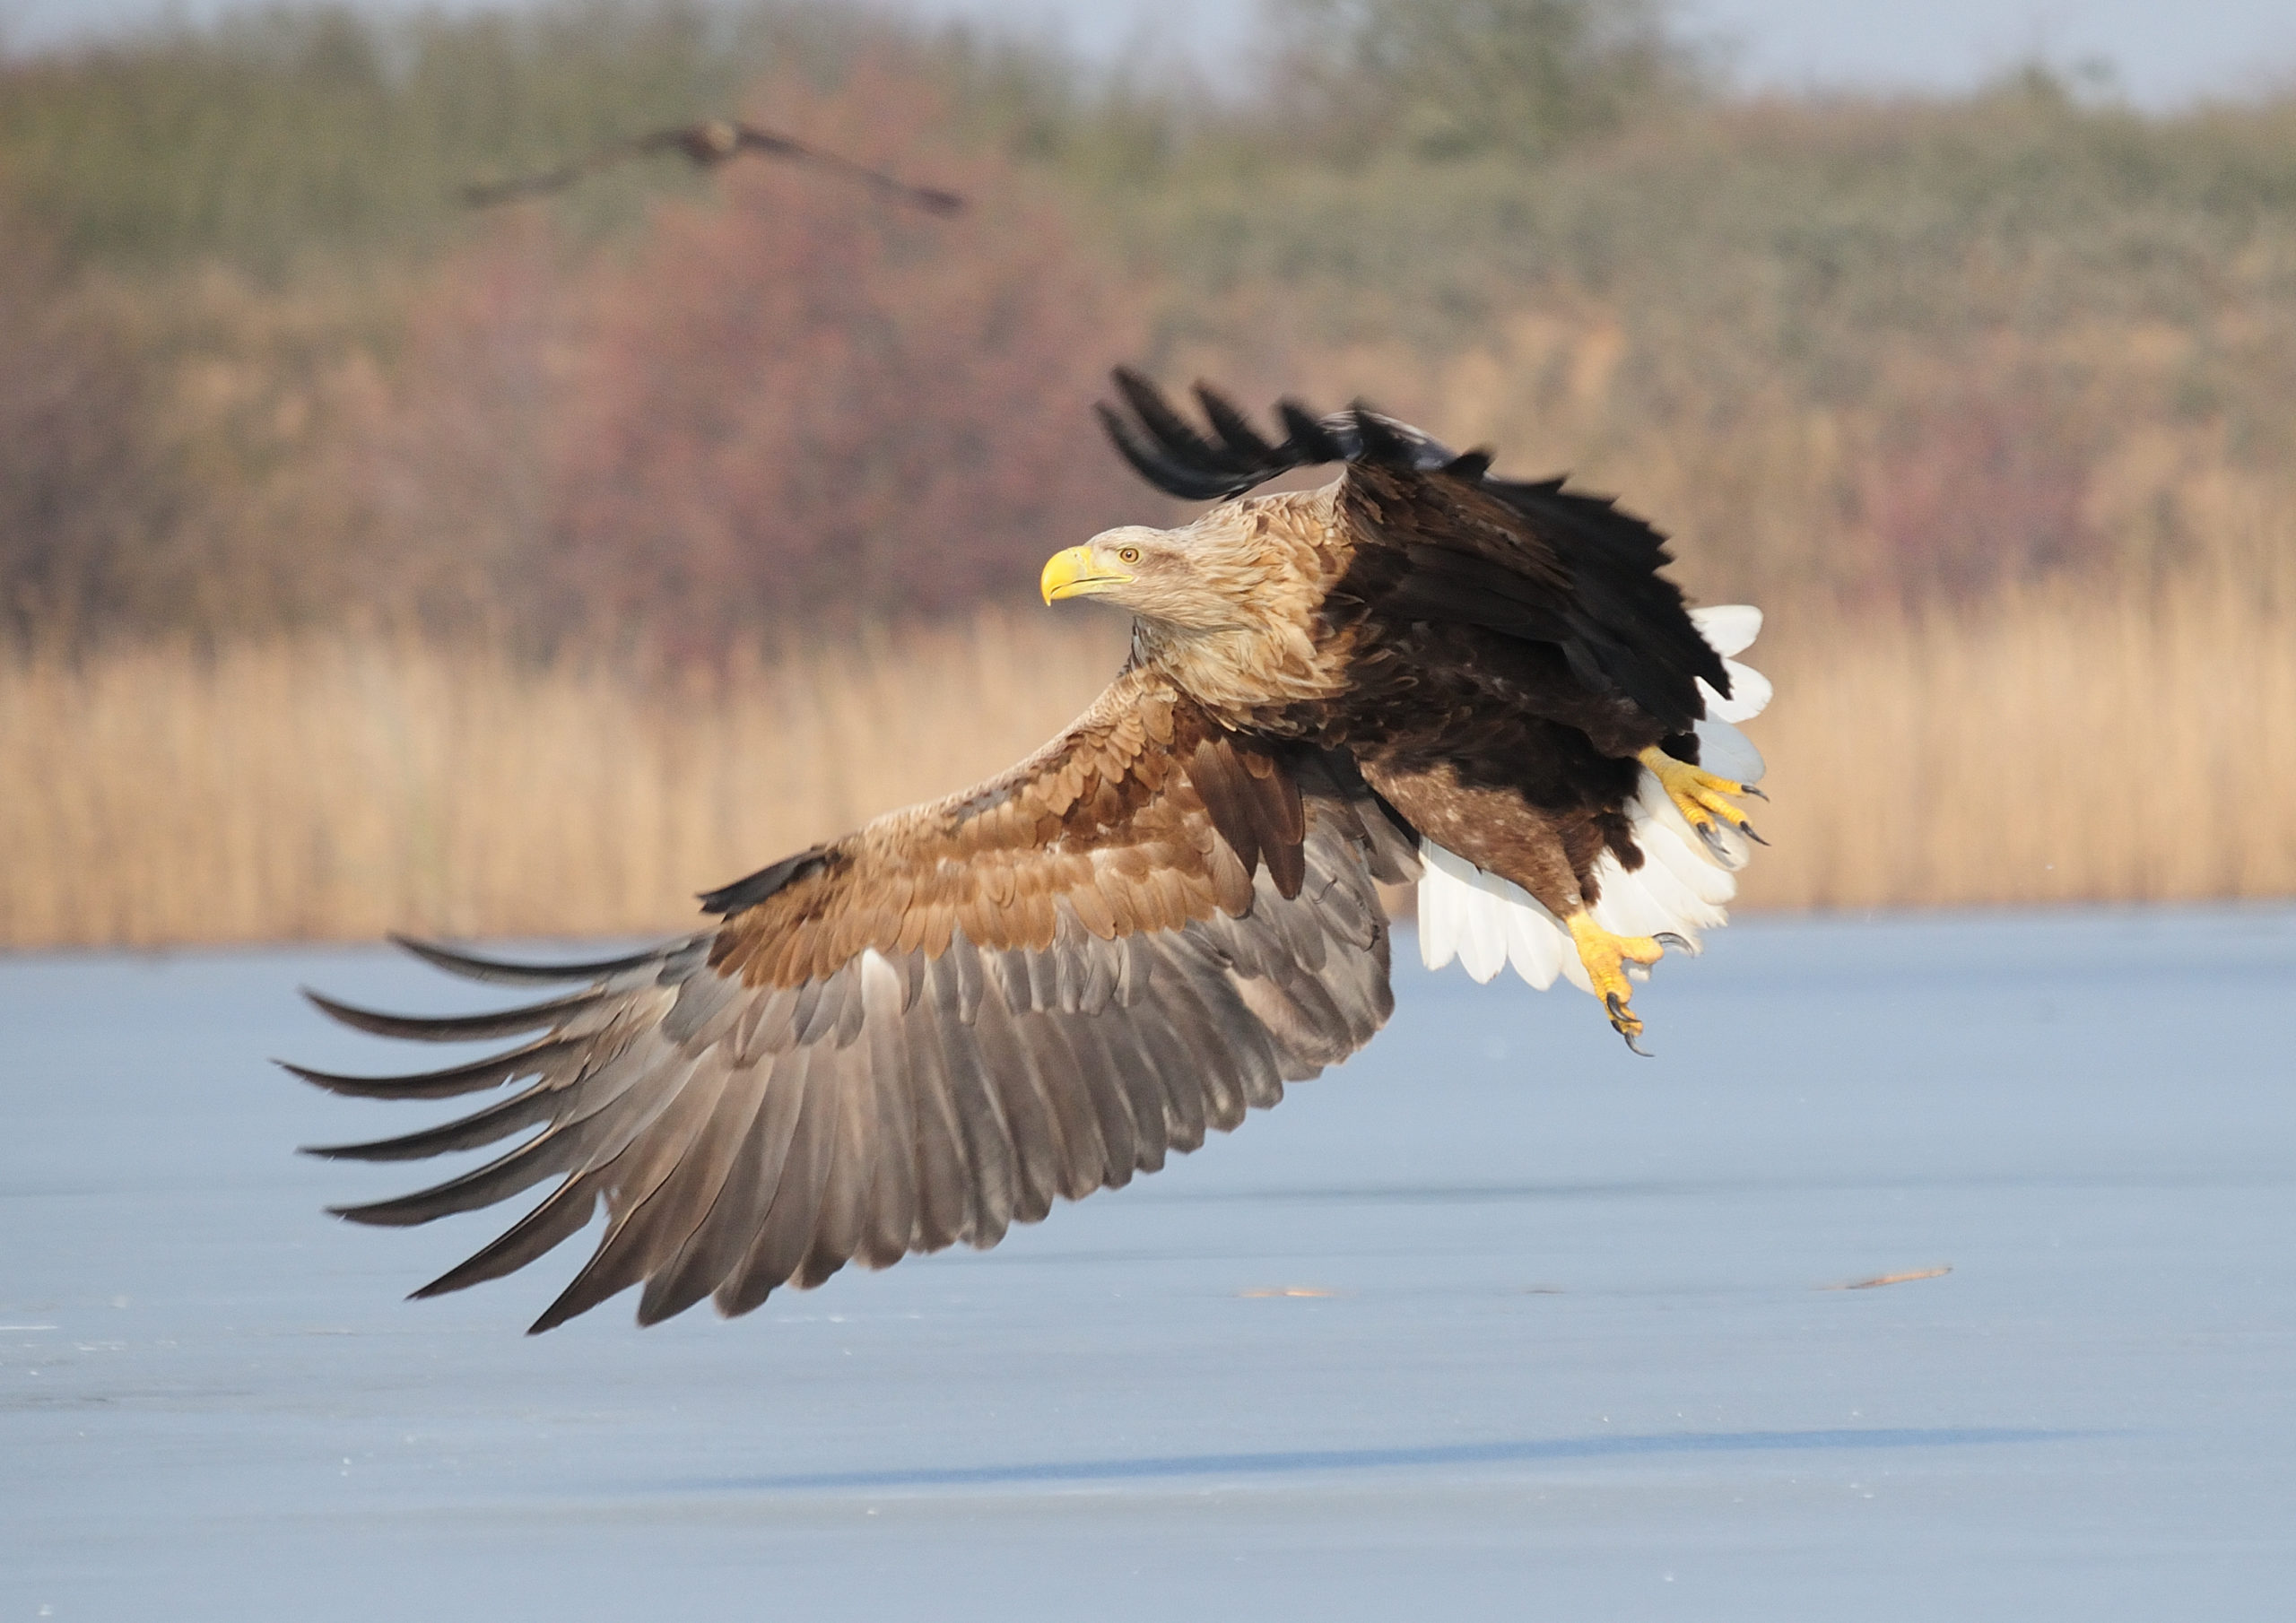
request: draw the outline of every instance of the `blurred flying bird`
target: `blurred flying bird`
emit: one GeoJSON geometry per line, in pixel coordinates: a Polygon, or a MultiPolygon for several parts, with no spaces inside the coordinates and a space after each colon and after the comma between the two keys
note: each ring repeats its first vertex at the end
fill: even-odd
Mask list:
{"type": "Polygon", "coordinates": [[[844,157],[744,122],[710,118],[688,126],[661,130],[609,144],[584,157],[547,171],[506,180],[472,183],[461,188],[464,202],[477,207],[554,193],[592,174],[632,158],[665,153],[681,154],[700,169],[714,169],[747,152],[826,169],[862,184],[889,198],[941,215],[953,214],[965,207],[964,198],[944,189],[914,186],[844,157]]]}
{"type": "Polygon", "coordinates": [[[529,1081],[476,1113],[400,1137],[311,1151],[356,1160],[416,1159],[524,1136],[509,1152],[425,1191],[340,1211],[360,1223],[412,1225],[556,1186],[500,1237],[416,1293],[430,1296],[508,1274],[577,1234],[604,1202],[610,1220],[596,1252],[533,1327],[542,1331],[640,1283],[639,1322],[651,1324],[709,1297],[728,1315],[755,1309],[771,1290],[963,1242],[984,1248],[1052,1206],[1157,1168],[1367,1044],[1390,1014],[1389,931],[1375,884],[1418,882],[1418,942],[1430,968],[1457,958],[1482,982],[1509,965],[1538,987],[1567,976],[1632,1044],[1631,981],[1722,921],[1753,832],[1740,807],[1763,762],[1734,725],[1762,708],[1770,684],[1734,658],[1761,626],[1754,608],[1688,608],[1659,534],[1603,497],[1492,475],[1489,452],[1457,453],[1362,405],[1326,418],[1282,402],[1277,440],[1202,386],[1200,428],[1135,373],[1117,374],[1124,410],[1101,408],[1118,450],[1163,491],[1217,505],[1178,529],[1120,526],[1054,555],[1040,574],[1044,601],[1098,596],[1134,615],[1131,658],[1083,716],[1025,762],[981,785],[796,854],[700,898],[717,923],[677,941],[598,963],[522,964],[409,942],[432,965],[477,980],[555,989],[542,1002],[488,1014],[405,1018],[312,998],[353,1028],[424,1042],[524,1038],[496,1055],[397,1078],[295,1072],[348,1096],[438,1099],[529,1081]],[[1319,490],[1249,494],[1289,470],[1335,463],[1344,471],[1319,490]]]}

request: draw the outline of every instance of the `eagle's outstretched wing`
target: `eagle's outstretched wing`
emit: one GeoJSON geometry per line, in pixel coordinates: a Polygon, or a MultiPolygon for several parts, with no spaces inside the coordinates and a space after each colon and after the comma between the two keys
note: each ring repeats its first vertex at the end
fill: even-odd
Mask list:
{"type": "Polygon", "coordinates": [[[704,898],[722,925],[626,959],[559,967],[509,964],[408,942],[435,965],[481,979],[574,989],[502,1014],[429,1020],[377,1014],[315,997],[320,1007],[354,1028],[420,1041],[532,1037],[501,1055],[428,1074],[369,1079],[294,1070],[335,1092],[385,1098],[443,1098],[526,1081],[523,1089],[463,1118],[395,1139],[312,1151],[369,1161],[419,1159],[539,1131],[479,1169],[411,1195],[342,1211],[358,1222],[409,1225],[504,1201],[552,1178],[557,1187],[500,1238],[416,1294],[457,1289],[517,1269],[579,1231],[603,1199],[611,1220],[596,1254],[533,1328],[546,1329],[642,1280],[639,1321],[650,1324],[711,1295],[726,1314],[754,1309],[776,1286],[816,1284],[853,1259],[875,1268],[961,1240],[984,1247],[1050,1207],[1154,1168],[1367,1042],[1389,1013],[1388,934],[1372,882],[1416,877],[1413,846],[1344,759],[1261,745],[1224,733],[1159,674],[1125,673],[1074,725],[1023,765],[966,794],[888,816],[704,898]]]}
{"type": "Polygon", "coordinates": [[[963,196],[946,189],[913,184],[839,154],[746,123],[735,125],[737,149],[805,163],[839,172],[891,200],[944,216],[961,213],[967,204],[963,196]]]}

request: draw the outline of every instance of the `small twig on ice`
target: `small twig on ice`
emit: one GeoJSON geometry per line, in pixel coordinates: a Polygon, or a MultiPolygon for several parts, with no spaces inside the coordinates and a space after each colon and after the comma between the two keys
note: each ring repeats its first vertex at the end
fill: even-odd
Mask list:
{"type": "Polygon", "coordinates": [[[1905,1282],[1938,1278],[1951,1273],[1952,1270],[1950,1264],[1930,1268],[1891,1273],[1843,1284],[1818,1287],[1825,1290],[1847,1290],[1866,1289],[1905,1282]]]}

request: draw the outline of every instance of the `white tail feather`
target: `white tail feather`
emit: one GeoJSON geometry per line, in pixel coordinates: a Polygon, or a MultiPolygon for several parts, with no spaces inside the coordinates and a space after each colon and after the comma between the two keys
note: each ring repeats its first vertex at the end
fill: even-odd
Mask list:
{"type": "Polygon", "coordinates": [[[1737,654],[1754,642],[1763,624],[1763,613],[1758,607],[1749,604],[1730,604],[1699,608],[1689,611],[1690,619],[1701,636],[1717,653],[1726,657],[1737,654]]]}
{"type": "Polygon", "coordinates": [[[1445,968],[1456,956],[1457,926],[1456,916],[1462,888],[1446,864],[1466,864],[1431,842],[1422,842],[1421,849],[1425,867],[1415,895],[1416,931],[1422,965],[1431,972],[1445,968]]]}
{"type": "Polygon", "coordinates": [[[1722,662],[1731,682],[1731,695],[1726,699],[1700,677],[1696,681],[1709,716],[1727,723],[1744,722],[1760,714],[1771,699],[1771,683],[1756,670],[1727,657],[1722,662]]]}
{"type": "Polygon", "coordinates": [[[1745,721],[1761,713],[1772,698],[1771,683],[1759,672],[1730,657],[1752,645],[1762,626],[1762,612],[1753,605],[1732,603],[1689,611],[1693,625],[1722,660],[1732,688],[1729,697],[1724,698],[1701,678],[1697,683],[1709,719],[1726,724],[1745,721]]]}
{"type": "MultiPolygon", "coordinates": [[[[1600,897],[1590,911],[1602,928],[1621,935],[1679,934],[1695,953],[1701,931],[1722,926],[1736,887],[1734,872],[1748,860],[1752,847],[1735,829],[1720,828],[1718,854],[1700,838],[1647,769],[1624,809],[1644,862],[1631,872],[1607,851],[1593,869],[1600,897]]],[[[1426,866],[1418,888],[1418,931],[1422,962],[1432,971],[1457,959],[1476,981],[1486,983],[1509,964],[1532,986],[1545,990],[1560,975],[1585,991],[1592,989],[1567,925],[1522,888],[1422,838],[1421,849],[1426,866]]],[[[1761,613],[1752,605],[1725,605],[1692,611],[1694,625],[1724,660],[1734,691],[1726,700],[1700,681],[1709,716],[1697,724],[1701,766],[1715,775],[1750,784],[1763,776],[1762,757],[1734,724],[1759,714],[1771,698],[1771,684],[1759,673],[1730,657],[1751,645],[1761,627],[1761,613]]]]}
{"type": "Polygon", "coordinates": [[[1767,768],[1762,756],[1744,733],[1729,723],[1709,717],[1694,723],[1694,732],[1700,742],[1700,764],[1709,772],[1733,781],[1750,784],[1760,781],[1767,768]]]}

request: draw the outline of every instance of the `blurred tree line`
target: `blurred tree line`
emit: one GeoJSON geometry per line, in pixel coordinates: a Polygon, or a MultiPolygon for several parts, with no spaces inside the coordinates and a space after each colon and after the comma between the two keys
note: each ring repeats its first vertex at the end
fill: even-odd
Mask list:
{"type": "Polygon", "coordinates": [[[1085,407],[1114,360],[1332,403],[1362,394],[1461,443],[1490,438],[1525,472],[1570,466],[1683,534],[1698,586],[1840,606],[1979,597],[2015,582],[2263,567],[2296,415],[2296,100],[2144,117],[2033,70],[1954,100],[1738,100],[1646,0],[1270,0],[1256,67],[1239,86],[1087,69],[1031,42],[788,0],[646,4],[581,0],[511,14],[378,22],[326,7],[264,13],[0,62],[0,635],[69,648],[123,637],[220,639],[345,622],[549,649],[605,643],[699,658],[796,624],[936,613],[1025,585],[1046,550],[1106,524],[1165,513],[1099,447],[1085,407]],[[974,200],[954,221],[905,214],[819,174],[757,164],[700,178],[674,159],[628,165],[546,203],[474,213],[454,201],[462,182],[547,166],[633,132],[732,110],[974,200]]]}

